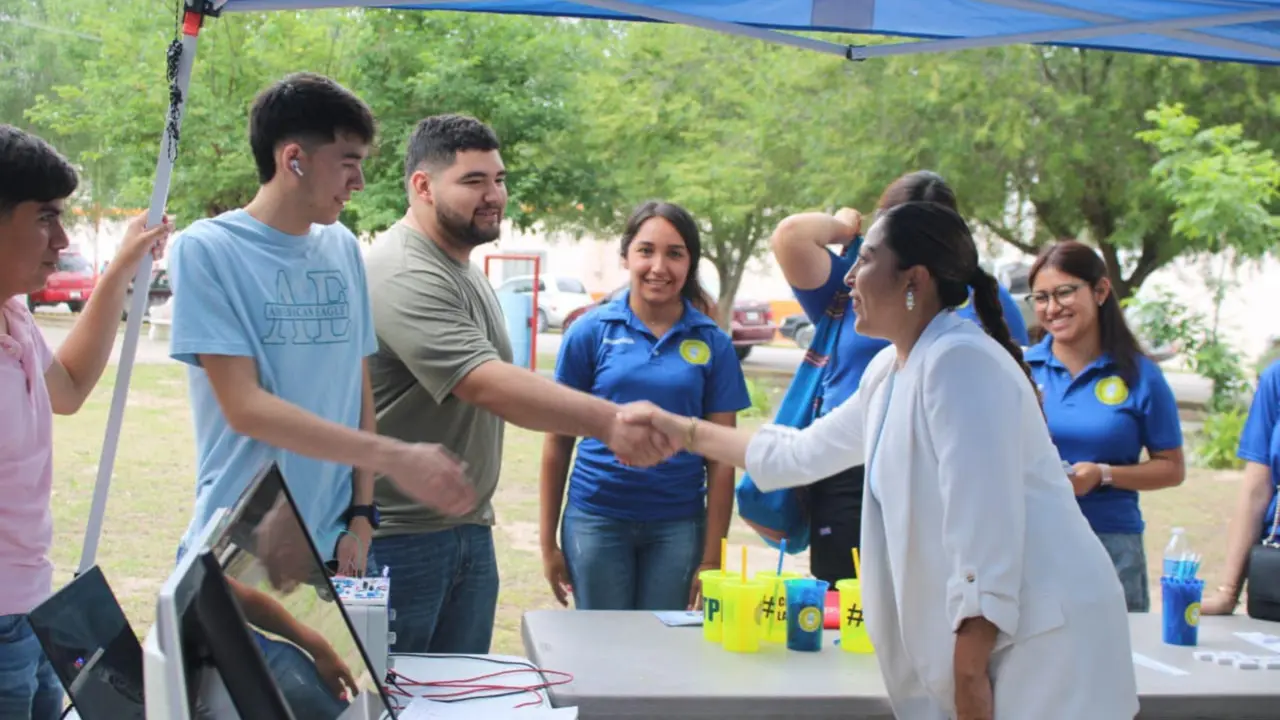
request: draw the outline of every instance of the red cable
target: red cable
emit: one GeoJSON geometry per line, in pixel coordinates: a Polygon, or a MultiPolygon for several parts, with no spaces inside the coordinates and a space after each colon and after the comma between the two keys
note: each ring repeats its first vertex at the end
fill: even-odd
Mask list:
{"type": "MultiPolygon", "coordinates": [[[[397,671],[391,669],[390,674],[404,684],[411,687],[444,688],[457,690],[459,692],[426,694],[420,696],[429,699],[452,698],[462,699],[477,692],[492,692],[535,693],[574,681],[572,674],[560,671],[539,669],[531,666],[510,669],[462,679],[423,682],[412,679],[397,671]],[[553,681],[544,680],[540,683],[526,686],[516,685],[480,684],[482,681],[505,675],[533,673],[544,677],[549,674],[562,676],[564,679],[553,681]]],[[[542,704],[542,698],[539,694],[536,700],[524,702],[514,707],[519,708],[542,704]]],[[[415,697],[402,689],[396,684],[397,689],[406,696],[415,697]]]]}

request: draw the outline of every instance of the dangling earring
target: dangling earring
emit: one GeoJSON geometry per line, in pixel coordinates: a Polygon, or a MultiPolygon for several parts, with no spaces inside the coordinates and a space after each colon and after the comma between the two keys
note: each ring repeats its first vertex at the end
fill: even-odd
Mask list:
{"type": "Polygon", "coordinates": [[[908,311],[913,311],[915,304],[914,292],[911,290],[907,290],[906,295],[906,307],[908,311]]]}

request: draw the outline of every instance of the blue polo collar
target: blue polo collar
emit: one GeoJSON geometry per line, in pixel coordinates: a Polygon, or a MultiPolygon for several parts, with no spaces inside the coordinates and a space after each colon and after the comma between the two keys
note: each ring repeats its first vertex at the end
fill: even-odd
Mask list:
{"type": "MultiPolygon", "coordinates": [[[[1047,334],[1041,342],[1027,349],[1024,354],[1024,359],[1028,365],[1044,365],[1048,367],[1065,371],[1065,367],[1052,351],[1053,336],[1047,334]]],[[[1114,366],[1114,359],[1105,352],[1081,371],[1081,377],[1092,370],[1104,370],[1114,366]]]]}
{"type": "MultiPolygon", "coordinates": [[[[600,309],[599,320],[606,322],[618,322],[627,324],[638,330],[649,332],[642,322],[637,318],[629,305],[630,290],[628,289],[611,302],[605,305],[600,309]]],[[[714,320],[696,309],[687,298],[682,298],[684,309],[682,316],[671,328],[671,332],[688,330],[705,327],[719,328],[714,320]]]]}

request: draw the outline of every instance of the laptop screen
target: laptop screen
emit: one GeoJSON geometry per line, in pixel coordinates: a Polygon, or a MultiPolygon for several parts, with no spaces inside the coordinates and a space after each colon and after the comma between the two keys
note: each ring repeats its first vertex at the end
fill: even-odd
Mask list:
{"type": "Polygon", "coordinates": [[[356,716],[356,712],[348,712],[348,705],[374,708],[374,718],[391,717],[391,704],[341,605],[335,598],[327,571],[300,519],[296,506],[278,469],[274,467],[247,489],[231,512],[220,536],[214,539],[210,548],[219,561],[275,680],[296,718],[331,720],[356,716]]]}
{"type": "Polygon", "coordinates": [[[82,720],[144,720],[144,706],[142,649],[120,606],[99,567],[95,566],[74,579],[29,614],[28,619],[35,634],[82,720]]]}

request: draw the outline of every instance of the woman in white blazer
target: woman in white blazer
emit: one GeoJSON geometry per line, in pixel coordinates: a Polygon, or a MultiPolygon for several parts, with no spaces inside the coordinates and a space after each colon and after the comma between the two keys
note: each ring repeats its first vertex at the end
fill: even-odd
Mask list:
{"type": "MultiPolygon", "coordinates": [[[[863,599],[868,628],[896,716],[908,720],[1114,720],[1134,718],[1138,708],[1125,599],[1109,557],[1083,517],[1043,419],[1036,392],[1003,318],[995,279],[979,267],[976,247],[963,220],[953,211],[934,203],[907,203],[885,212],[872,226],[850,275],[857,332],[892,342],[868,367],[857,392],[845,403],[803,431],[769,424],[752,434],[640,406],[623,410],[628,422],[652,424],[678,447],[747,469],[762,490],[801,486],[865,461],[868,487],[862,522],[863,599]],[[951,311],[967,299],[971,287],[984,330],[951,311]]],[[[835,243],[856,229],[823,214],[788,217],[777,232],[825,234],[835,243]]]]}

